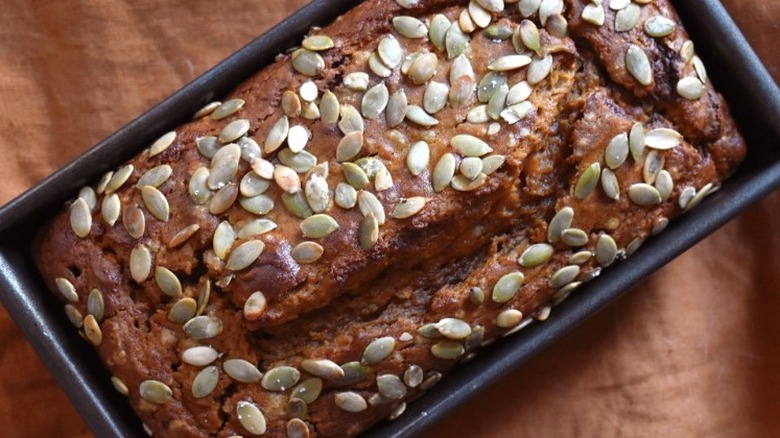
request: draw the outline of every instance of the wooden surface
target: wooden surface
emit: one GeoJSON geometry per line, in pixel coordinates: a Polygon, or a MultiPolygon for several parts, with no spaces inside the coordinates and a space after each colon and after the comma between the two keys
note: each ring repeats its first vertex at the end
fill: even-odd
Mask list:
{"type": "MultiPolygon", "coordinates": [[[[520,436],[773,436],[780,427],[780,333],[777,316],[780,312],[780,193],[775,193],[648,279],[626,297],[436,426],[427,436],[513,437],[520,436]]],[[[11,199],[305,3],[305,0],[269,1],[225,0],[218,3],[204,0],[5,0],[0,18],[0,170],[0,204],[11,199]]],[[[6,371],[0,378],[0,421],[3,437],[89,437],[90,432],[5,312],[0,310],[0,367],[6,371]]],[[[780,77],[780,0],[763,1],[723,0],[730,12],[777,81],[780,77]]]]}

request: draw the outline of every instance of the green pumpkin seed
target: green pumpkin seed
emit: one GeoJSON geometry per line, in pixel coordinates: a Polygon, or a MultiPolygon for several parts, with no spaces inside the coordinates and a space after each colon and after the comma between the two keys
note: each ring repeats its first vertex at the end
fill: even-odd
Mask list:
{"type": "Polygon", "coordinates": [[[282,199],[284,204],[288,211],[300,218],[304,219],[312,215],[313,211],[309,206],[303,192],[300,191],[294,194],[282,193],[282,199]]]}
{"type": "Polygon", "coordinates": [[[282,116],[272,127],[269,131],[266,138],[264,146],[264,153],[269,154],[277,150],[286,140],[290,129],[289,120],[287,116],[282,116]]]}
{"type": "Polygon", "coordinates": [[[661,195],[657,189],[649,184],[641,183],[637,183],[629,187],[628,192],[629,199],[636,204],[645,207],[657,205],[662,201],[661,195]]]}
{"type": "Polygon", "coordinates": [[[334,202],[340,207],[346,209],[351,209],[356,205],[357,201],[357,192],[354,187],[348,184],[342,183],[338,183],[334,192],[334,202]]]}
{"type": "Polygon", "coordinates": [[[546,30],[553,36],[560,39],[566,38],[568,35],[568,23],[565,17],[559,14],[554,14],[548,18],[546,25],[546,30]]]}
{"type": "Polygon", "coordinates": [[[706,84],[708,79],[708,75],[704,64],[702,60],[697,56],[693,56],[692,60],[692,64],[699,80],[704,84],[706,84]]]}
{"type": "Polygon", "coordinates": [[[363,119],[359,112],[352,106],[344,103],[340,108],[341,119],[338,125],[343,134],[346,135],[352,132],[358,131],[363,132],[364,130],[364,124],[363,119]]]}
{"type": "Polygon", "coordinates": [[[616,260],[618,252],[618,248],[614,238],[607,234],[600,235],[596,245],[596,252],[595,250],[596,259],[600,266],[605,267],[610,266],[616,260]]]}
{"type": "Polygon", "coordinates": [[[82,198],[77,198],[70,207],[70,224],[73,231],[78,237],[83,238],[89,235],[92,225],[92,215],[89,207],[86,201],[82,198]]]}
{"type": "Polygon", "coordinates": [[[512,34],[512,29],[506,25],[498,24],[493,24],[485,27],[485,34],[491,39],[497,41],[503,41],[511,38],[512,34]]]}
{"type": "Polygon", "coordinates": [[[653,227],[651,231],[651,235],[655,236],[663,232],[667,227],[669,223],[669,219],[665,218],[660,218],[657,222],[653,227]]]}
{"type": "Polygon", "coordinates": [[[486,10],[492,12],[501,13],[504,9],[504,0],[476,0],[477,3],[486,10]]]}
{"type": "Polygon", "coordinates": [[[574,265],[569,265],[560,269],[554,273],[551,277],[549,281],[549,286],[555,289],[559,289],[572,282],[579,275],[581,267],[574,265]]]}
{"type": "Polygon", "coordinates": [[[349,391],[350,392],[342,392],[336,393],[334,400],[335,404],[341,409],[348,412],[360,412],[366,410],[368,406],[364,398],[357,393],[349,391]]]}
{"type": "Polygon", "coordinates": [[[392,217],[398,219],[405,219],[413,216],[420,212],[425,206],[427,202],[427,199],[423,197],[411,197],[409,198],[402,198],[396,206],[391,214],[392,217]]]}
{"type": "Polygon", "coordinates": [[[468,6],[468,13],[471,18],[473,22],[477,26],[481,28],[485,28],[490,25],[492,20],[492,16],[489,11],[488,11],[481,6],[474,0],[471,0],[468,6]]]}
{"type": "Polygon", "coordinates": [[[323,95],[321,100],[319,109],[321,114],[321,121],[328,124],[333,124],[337,123],[340,111],[340,104],[336,95],[327,89],[323,95]]]}
{"type": "Polygon", "coordinates": [[[490,155],[492,156],[482,157],[482,172],[486,175],[490,175],[496,172],[500,168],[502,167],[506,160],[505,156],[501,155],[490,155]]]}
{"type": "Polygon", "coordinates": [[[137,187],[150,186],[157,188],[169,179],[172,173],[172,169],[170,165],[165,164],[153,168],[144,173],[138,181],[136,185],[137,187]]]}
{"type": "Polygon", "coordinates": [[[708,183],[696,192],[695,194],[686,205],[684,208],[684,212],[687,212],[699,205],[704,198],[711,193],[713,187],[713,183],[708,183]]]}
{"type": "Polygon", "coordinates": [[[418,39],[426,37],[428,33],[428,29],[424,23],[415,17],[407,16],[397,16],[393,18],[392,23],[397,32],[403,37],[411,39],[418,39]]]}
{"type": "Polygon", "coordinates": [[[418,176],[427,170],[430,158],[430,146],[424,141],[419,141],[412,145],[410,148],[406,158],[406,165],[412,175],[418,176]]]}
{"type": "Polygon", "coordinates": [[[237,417],[243,428],[254,435],[261,435],[265,433],[267,429],[265,417],[259,408],[253,403],[246,401],[239,401],[236,408],[237,417]]]}
{"type": "Polygon", "coordinates": [[[529,246],[521,255],[518,260],[519,265],[526,268],[533,268],[541,265],[547,262],[552,257],[554,250],[551,245],[544,243],[540,243],[529,246]]]}
{"type": "Polygon", "coordinates": [[[73,325],[77,328],[82,328],[83,324],[83,316],[79,310],[74,306],[70,304],[65,304],[64,308],[66,316],[73,325]]]}
{"type": "Polygon", "coordinates": [[[464,192],[468,192],[476,190],[484,185],[486,181],[486,176],[484,173],[480,173],[476,179],[472,180],[462,175],[457,175],[452,178],[451,184],[452,188],[457,191],[464,192]]]}
{"type": "Polygon", "coordinates": [[[465,353],[465,349],[463,345],[459,343],[451,341],[441,341],[431,346],[431,354],[436,358],[448,360],[457,358],[461,356],[465,353]]]}
{"type": "Polygon", "coordinates": [[[628,5],[632,4],[630,0],[611,0],[609,3],[609,8],[612,10],[618,11],[623,9],[627,7],[628,5]]]}
{"type": "Polygon", "coordinates": [[[446,105],[448,100],[449,88],[446,84],[434,81],[431,81],[427,87],[423,99],[423,109],[430,114],[434,114],[442,110],[446,105]]]}
{"type": "Polygon", "coordinates": [[[567,245],[573,247],[580,247],[586,245],[588,242],[589,238],[588,234],[584,231],[580,229],[574,228],[569,228],[564,230],[561,234],[561,240],[567,245]]]}
{"type": "Polygon", "coordinates": [[[211,280],[206,280],[200,288],[197,299],[198,304],[198,308],[196,314],[198,316],[204,313],[209,302],[211,287],[211,280]]]}
{"type": "Polygon", "coordinates": [[[129,389],[125,383],[119,378],[115,376],[112,376],[110,380],[114,388],[121,394],[125,396],[129,395],[129,389]]]}
{"type": "Polygon", "coordinates": [[[423,391],[427,391],[438,383],[441,380],[442,374],[436,371],[432,371],[419,387],[423,391]]]}
{"type": "Polygon", "coordinates": [[[542,0],[519,0],[518,5],[519,9],[523,17],[528,17],[536,13],[538,10],[542,0]]]}
{"type": "Polygon", "coordinates": [[[290,151],[294,153],[298,153],[304,150],[310,139],[311,135],[309,130],[303,126],[297,125],[293,126],[289,129],[287,140],[290,151]]]}
{"type": "Polygon", "coordinates": [[[581,265],[587,262],[594,255],[590,251],[584,250],[572,255],[569,259],[569,264],[581,265]]]}
{"type": "Polygon", "coordinates": [[[209,189],[214,190],[220,189],[233,180],[237,173],[239,166],[241,155],[241,148],[236,144],[232,143],[219,149],[211,160],[210,173],[207,181],[209,189]]]}
{"type": "Polygon", "coordinates": [[[370,213],[377,221],[378,225],[384,225],[386,218],[384,208],[378,198],[372,193],[364,190],[358,191],[358,207],[362,214],[367,217],[370,213]]]}
{"type": "Polygon", "coordinates": [[[206,397],[212,393],[216,387],[219,381],[219,369],[215,366],[208,366],[198,373],[193,380],[192,385],[192,393],[194,398],[202,398],[206,397]]]}
{"type": "Polygon", "coordinates": [[[385,116],[388,127],[392,128],[401,124],[406,117],[407,109],[407,97],[404,91],[402,89],[391,95],[386,108],[385,116]]]}
{"type": "Polygon", "coordinates": [[[137,239],[141,238],[144,234],[145,230],[145,217],[143,211],[136,205],[131,205],[124,209],[122,222],[129,235],[134,238],[137,239]]]}
{"type": "Polygon", "coordinates": [[[324,70],[325,66],[324,59],[318,53],[305,49],[300,49],[292,53],[292,66],[297,72],[307,76],[315,76],[324,70]]]}
{"type": "Polygon", "coordinates": [[[236,113],[242,109],[245,104],[245,101],[241,99],[230,99],[222,104],[213,111],[210,115],[211,118],[216,121],[221,120],[230,116],[236,113]]]}
{"type": "Polygon", "coordinates": [[[170,297],[177,297],[181,295],[182,291],[182,286],[177,276],[170,270],[162,266],[157,266],[155,269],[155,282],[163,293],[170,297]]]}
{"type": "Polygon", "coordinates": [[[123,166],[116,171],[106,185],[105,189],[105,193],[109,194],[113,193],[121,188],[131,176],[134,170],[134,166],[130,164],[123,166]]]}
{"type": "Polygon", "coordinates": [[[329,235],[339,228],[338,223],[331,216],[324,214],[315,214],[305,219],[301,222],[300,227],[304,237],[315,239],[325,237],[329,235]]]}
{"type": "Polygon", "coordinates": [[[532,61],[528,67],[527,76],[527,82],[531,85],[537,85],[547,78],[552,69],[553,61],[553,56],[549,54],[540,59],[538,57],[532,61]]]}
{"type": "Polygon", "coordinates": [[[251,213],[258,215],[265,215],[271,212],[274,207],[274,203],[272,199],[265,195],[259,195],[257,196],[240,198],[239,203],[243,209],[251,213]]]}
{"type": "Polygon", "coordinates": [[[518,271],[513,272],[503,276],[497,281],[493,289],[492,296],[493,301],[497,303],[505,303],[513,299],[519,291],[524,281],[524,275],[518,271]]]}
{"type": "Polygon", "coordinates": [[[615,18],[615,32],[627,32],[635,28],[639,22],[641,17],[641,8],[635,4],[630,4],[616,12],[615,18]]]}
{"type": "Polygon", "coordinates": [[[593,190],[598,184],[601,173],[600,163],[596,162],[590,165],[583,173],[578,180],[574,192],[574,196],[579,199],[585,199],[593,190]]]}
{"type": "Polygon", "coordinates": [[[243,119],[237,119],[227,124],[220,133],[218,139],[223,145],[237,140],[247,134],[250,128],[250,124],[249,120],[243,119]]]}
{"type": "Polygon", "coordinates": [[[636,238],[629,243],[626,247],[625,253],[626,257],[629,257],[635,253],[643,244],[645,240],[644,238],[638,237],[640,238],[636,238]]]}
{"type": "Polygon", "coordinates": [[[199,167],[193,174],[188,185],[189,194],[193,201],[198,204],[205,204],[209,199],[211,195],[207,184],[210,174],[209,170],[204,167],[199,167]]]}
{"type": "MultiPolygon", "coordinates": [[[[521,21],[519,28],[519,37],[523,44],[526,48],[535,52],[540,56],[541,43],[539,31],[535,24],[531,20],[525,19],[521,21]]],[[[528,64],[531,61],[529,57],[528,64]]]]}
{"type": "Polygon", "coordinates": [[[403,381],[405,385],[411,388],[418,387],[422,382],[424,378],[424,371],[420,366],[416,365],[410,365],[404,373],[403,381]]]}
{"type": "Polygon", "coordinates": [[[462,155],[468,157],[481,157],[493,151],[493,149],[484,141],[476,137],[465,134],[459,134],[461,135],[456,135],[450,139],[450,144],[462,155]]]}
{"type": "Polygon", "coordinates": [[[467,103],[472,98],[475,85],[475,80],[471,77],[464,75],[458,78],[451,86],[449,96],[449,102],[452,107],[457,108],[461,107],[467,103]]]}
{"type": "Polygon", "coordinates": [[[227,375],[237,382],[246,383],[254,383],[260,381],[263,375],[257,368],[255,365],[243,359],[228,359],[223,364],[223,369],[227,375]]]}
{"type": "MultiPolygon", "coordinates": [[[[488,102],[487,109],[486,111],[489,117],[494,120],[498,120],[500,116],[506,105],[506,99],[509,93],[509,89],[507,85],[503,85],[496,89],[493,95],[488,102]]],[[[487,135],[492,135],[489,131],[487,135]]]]}
{"type": "MultiPolygon", "coordinates": [[[[290,396],[291,399],[297,399],[302,400],[305,404],[310,404],[316,401],[320,396],[323,386],[323,380],[315,377],[315,378],[306,379],[292,389],[290,396]]],[[[341,371],[343,377],[343,370],[336,365],[341,371]]]]}
{"type": "Polygon", "coordinates": [[[511,328],[517,326],[522,321],[523,317],[522,312],[516,309],[508,309],[499,313],[496,319],[496,323],[498,327],[503,328],[511,328]]]}
{"type": "Polygon", "coordinates": [[[560,241],[563,230],[570,228],[574,215],[574,210],[570,207],[564,207],[556,213],[550,222],[548,228],[548,234],[547,238],[550,243],[554,243],[560,241]]]}
{"type": "Polygon", "coordinates": [[[393,352],[395,345],[395,340],[391,337],[382,337],[371,342],[364,350],[362,358],[362,363],[366,365],[374,365],[386,359],[393,352]]]}
{"type": "Polygon", "coordinates": [[[144,380],[139,386],[139,395],[145,400],[151,403],[158,404],[164,404],[172,398],[173,394],[171,389],[165,384],[157,380],[144,380]]]}
{"type": "Polygon", "coordinates": [[[213,197],[210,199],[208,209],[212,215],[219,215],[231,208],[238,196],[239,190],[237,185],[231,182],[223,187],[215,193],[213,197]]]}
{"type": "Polygon", "coordinates": [[[394,184],[392,176],[388,170],[384,166],[375,174],[374,181],[375,189],[377,193],[393,188],[394,184]]]}
{"type": "Polygon", "coordinates": [[[337,381],[345,376],[345,372],[339,365],[332,361],[325,359],[320,359],[316,360],[310,359],[306,359],[301,362],[301,368],[312,375],[328,380],[337,381]]]}
{"type": "Polygon", "coordinates": [[[483,167],[483,162],[481,158],[475,157],[467,157],[462,160],[460,166],[460,170],[461,174],[470,180],[475,180],[482,173],[483,167]]]}
{"type": "Polygon", "coordinates": [[[541,23],[545,25],[548,18],[554,15],[563,13],[563,0],[542,0],[538,12],[541,23]]]}
{"type": "Polygon", "coordinates": [[[455,318],[445,318],[434,324],[440,334],[450,339],[457,340],[466,339],[471,334],[472,330],[469,324],[462,320],[455,318]]]}
{"type": "Polygon", "coordinates": [[[293,419],[308,419],[308,407],[304,401],[300,399],[294,398],[290,398],[288,402],[288,415],[293,419]]]}
{"type": "Polygon", "coordinates": [[[515,70],[529,65],[532,61],[530,57],[523,55],[505,55],[495,60],[488,65],[488,69],[494,71],[503,72],[515,70]]]}
{"type": "Polygon", "coordinates": [[[238,232],[236,237],[246,240],[269,232],[274,230],[278,227],[276,223],[268,219],[255,219],[245,224],[238,232]]]}
{"type": "Polygon", "coordinates": [[[256,261],[263,251],[265,245],[263,241],[259,240],[253,240],[240,244],[230,255],[226,264],[226,268],[231,271],[238,271],[246,268],[256,261]]]}
{"type": "Polygon", "coordinates": [[[287,117],[292,118],[299,117],[301,113],[301,102],[299,98],[296,93],[290,90],[288,90],[283,93],[281,101],[281,106],[283,111],[287,117]]]}
{"type": "Polygon", "coordinates": [[[679,145],[683,140],[682,134],[670,128],[658,128],[646,133],[645,138],[645,145],[651,148],[661,150],[665,150],[673,148],[679,145]]]}
{"type": "Polygon", "coordinates": [[[696,100],[702,97],[705,91],[704,85],[698,78],[692,77],[685,77],[678,82],[676,88],[678,94],[684,98],[690,100],[696,100]]]}
{"type": "Polygon", "coordinates": [[[334,41],[329,37],[325,35],[315,35],[306,38],[303,40],[302,45],[305,49],[313,51],[322,51],[330,49],[334,47],[334,41]]]}
{"type": "Polygon", "coordinates": [[[267,307],[267,301],[265,296],[261,291],[256,291],[251,294],[244,303],[243,312],[245,318],[252,320],[258,319],[265,311],[267,307]]]}
{"type": "Polygon", "coordinates": [[[152,255],[148,248],[142,244],[137,244],[130,253],[129,266],[132,279],[140,284],[147,280],[151,272],[152,260],[152,255]]]}
{"type": "Polygon", "coordinates": [[[195,299],[187,297],[185,297],[176,302],[171,308],[168,314],[169,321],[179,324],[183,324],[195,316],[197,309],[197,303],[195,299]]]}
{"type": "Polygon", "coordinates": [[[445,37],[445,46],[447,53],[448,59],[452,59],[462,54],[468,46],[470,41],[470,37],[462,31],[460,27],[452,24],[447,31],[445,37]]]}
{"type": "Polygon", "coordinates": [[[505,110],[501,112],[501,116],[507,123],[512,124],[516,123],[525,118],[535,109],[531,102],[526,101],[511,106],[505,110]]]}
{"type": "Polygon", "coordinates": [[[433,170],[432,180],[434,191],[438,193],[442,191],[447,187],[448,187],[453,178],[456,167],[456,161],[454,156],[450,153],[445,153],[439,160],[433,170]]]}
{"type": "Polygon", "coordinates": [[[638,122],[633,125],[629,134],[629,146],[631,154],[635,162],[640,162],[645,146],[645,131],[641,123],[638,122]]]}
{"type": "Polygon", "coordinates": [[[406,118],[412,122],[425,127],[430,127],[438,125],[439,121],[435,118],[430,115],[422,108],[416,105],[407,105],[407,111],[406,118]]]}
{"type": "Polygon", "coordinates": [[[291,255],[294,260],[300,264],[309,264],[318,261],[322,256],[324,252],[324,248],[320,245],[314,242],[302,242],[295,247],[291,252],[291,255]]]}
{"type": "Polygon", "coordinates": [[[97,196],[95,190],[88,186],[84,186],[79,192],[78,198],[82,198],[87,204],[90,210],[90,211],[94,211],[97,206],[97,196]]]}
{"type": "Polygon", "coordinates": [[[368,87],[369,81],[369,77],[367,73],[361,72],[356,72],[348,74],[344,77],[343,81],[343,85],[348,89],[354,91],[366,91],[368,87]]]}
{"type": "Polygon", "coordinates": [[[656,15],[646,20],[644,24],[644,31],[650,36],[657,38],[661,38],[670,35],[676,31],[677,26],[674,21],[664,16],[656,15]]]}
{"type": "Polygon", "coordinates": [[[400,44],[396,38],[391,35],[387,35],[381,39],[378,45],[377,52],[378,55],[384,64],[390,69],[394,69],[401,64],[403,57],[403,52],[400,44]]]}
{"type": "Polygon", "coordinates": [[[104,316],[105,312],[105,304],[103,296],[101,292],[97,289],[93,289],[90,293],[88,297],[87,304],[87,310],[89,314],[93,315],[98,322],[102,320],[104,316]]]}
{"type": "Polygon", "coordinates": [[[103,335],[96,318],[90,314],[84,318],[83,323],[84,333],[86,337],[93,346],[98,346],[102,343],[103,335]]]}
{"type": "Polygon", "coordinates": [[[207,346],[197,346],[186,349],[182,353],[182,360],[183,362],[193,366],[204,366],[209,365],[215,361],[219,355],[217,351],[211,347],[207,346]]]}
{"type": "Polygon", "coordinates": [[[231,224],[227,221],[222,221],[216,228],[213,237],[213,242],[212,247],[214,252],[221,260],[225,260],[236,239],[236,234],[231,224]]]}
{"type": "Polygon", "coordinates": [[[615,169],[621,166],[625,161],[629,153],[629,141],[628,134],[623,133],[615,136],[608,145],[605,152],[605,162],[610,169],[615,169]]]}
{"type": "Polygon", "coordinates": [[[664,167],[665,163],[665,158],[660,152],[656,150],[652,150],[647,156],[643,168],[643,177],[646,183],[650,184],[654,183],[658,173],[664,167]]]}
{"type": "Polygon", "coordinates": [[[101,215],[103,219],[109,226],[113,226],[119,218],[121,211],[121,202],[118,196],[114,193],[105,197],[104,196],[101,206],[101,215]]]}
{"type": "Polygon", "coordinates": [[[429,38],[432,44],[440,51],[444,51],[446,47],[446,36],[451,24],[448,18],[442,14],[437,14],[431,19],[431,23],[429,29],[429,38]]]}
{"type": "Polygon", "coordinates": [[[252,197],[260,195],[266,192],[270,186],[270,182],[263,178],[253,171],[249,171],[243,176],[239,185],[240,194],[246,197],[252,197]]]}
{"type": "Polygon", "coordinates": [[[208,103],[201,108],[193,115],[192,119],[195,120],[202,118],[214,112],[222,103],[218,101],[208,103]]]}
{"type": "Polygon", "coordinates": [[[391,374],[384,374],[376,378],[379,394],[389,399],[394,400],[402,399],[407,394],[407,389],[402,380],[398,376],[391,374]]]}
{"type": "Polygon", "coordinates": [[[480,105],[470,110],[467,114],[467,122],[472,123],[478,124],[490,122],[490,117],[487,110],[487,105],[480,105]]]}
{"type": "Polygon", "coordinates": [[[497,89],[507,85],[507,78],[505,74],[500,72],[493,72],[491,71],[486,74],[480,82],[477,90],[478,92],[478,100],[483,103],[487,103],[493,95],[497,89]]]}
{"type": "Polygon", "coordinates": [[[655,182],[655,186],[661,196],[661,201],[666,201],[670,196],[674,188],[674,183],[670,173],[665,170],[661,170],[657,174],[655,182]]]}
{"type": "Polygon", "coordinates": [[[301,183],[300,178],[294,170],[286,166],[280,165],[276,165],[273,174],[274,180],[283,191],[290,194],[294,194],[301,191],[301,183]]]}
{"type": "Polygon", "coordinates": [[[267,371],[263,377],[260,385],[265,389],[271,391],[283,391],[294,386],[300,378],[300,373],[296,368],[288,366],[279,366],[267,371]]]}
{"type": "Polygon", "coordinates": [[[476,305],[481,305],[484,301],[485,295],[483,289],[479,287],[472,287],[469,291],[469,298],[472,303],[476,305]]]}
{"type": "Polygon", "coordinates": [[[642,48],[632,43],[627,50],[625,58],[625,61],[628,72],[643,86],[648,86],[652,84],[653,80],[653,70],[649,58],[642,48]]]}
{"type": "Polygon", "coordinates": [[[371,212],[361,220],[359,228],[359,240],[362,249],[371,249],[378,240],[379,234],[379,225],[377,220],[371,212]]]}
{"type": "Polygon", "coordinates": [[[417,329],[417,333],[422,336],[431,339],[441,338],[442,336],[437,327],[435,323],[429,323],[421,326],[417,329]]]}
{"type": "Polygon", "coordinates": [[[620,189],[618,180],[614,172],[609,169],[603,169],[601,176],[601,182],[602,188],[606,196],[611,199],[616,201],[619,200],[619,193],[620,189]]]}
{"type": "Polygon", "coordinates": [[[203,340],[213,338],[220,334],[223,329],[223,325],[220,319],[212,316],[201,315],[191,319],[184,325],[183,329],[190,338],[197,340],[203,340]]]}
{"type": "Polygon", "coordinates": [[[510,106],[524,102],[529,98],[533,91],[533,89],[527,81],[521,81],[510,88],[506,100],[506,104],[510,106]]]}
{"type": "Polygon", "coordinates": [[[696,194],[695,188],[689,186],[684,188],[681,192],[679,196],[678,205],[684,210],[696,194]]]}

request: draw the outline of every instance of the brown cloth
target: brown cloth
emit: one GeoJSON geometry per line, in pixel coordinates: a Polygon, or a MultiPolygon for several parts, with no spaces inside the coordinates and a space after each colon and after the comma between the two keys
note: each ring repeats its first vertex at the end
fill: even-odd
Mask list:
{"type": "MultiPolygon", "coordinates": [[[[780,265],[780,193],[775,193],[636,287],[634,291],[435,426],[427,436],[511,437],[524,436],[574,437],[649,436],[775,436],[780,429],[780,265]]],[[[304,4],[306,0],[4,0],[0,17],[0,151],[0,202],[4,204],[304,4]]],[[[6,313],[0,310],[0,365],[6,372],[0,375],[0,421],[3,437],[89,437],[91,433],[6,313]]],[[[774,76],[780,80],[780,0],[750,1],[722,0],[774,76]]]]}

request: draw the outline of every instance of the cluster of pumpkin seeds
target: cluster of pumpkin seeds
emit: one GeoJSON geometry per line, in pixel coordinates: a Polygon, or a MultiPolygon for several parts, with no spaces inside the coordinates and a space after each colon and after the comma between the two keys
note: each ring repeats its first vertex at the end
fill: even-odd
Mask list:
{"type": "MultiPolygon", "coordinates": [[[[363,217],[357,229],[358,245],[370,250],[380,239],[380,227],[389,219],[404,220],[421,213],[430,199],[420,196],[403,197],[393,205],[384,205],[379,194],[394,187],[393,176],[380,158],[367,154],[365,123],[383,117],[390,130],[404,123],[428,129],[439,124],[437,115],[447,107],[462,108],[475,92],[479,104],[468,110],[467,123],[486,125],[486,138],[459,133],[448,140],[452,150],[432,160],[430,145],[422,140],[411,145],[405,158],[406,169],[414,177],[428,176],[433,192],[478,190],[507,158],[494,152],[487,140],[506,125],[516,124],[536,111],[531,99],[535,87],[545,81],[552,69],[554,48],[544,48],[537,21],[552,37],[564,38],[568,31],[563,0],[471,0],[452,23],[443,13],[421,18],[403,14],[391,18],[393,32],[382,36],[366,61],[368,70],[345,74],[341,87],[361,94],[359,108],[339,100],[339,96],[316,81],[326,66],[324,52],[338,48],[338,42],[323,34],[311,35],[289,56],[293,70],[306,78],[297,89],[284,91],[280,104],[282,113],[266,133],[253,132],[251,120],[238,117],[246,102],[239,98],[207,104],[193,116],[225,122],[218,135],[198,137],[194,145],[208,163],[189,174],[188,189],[192,203],[205,207],[212,215],[223,215],[236,204],[256,218],[237,224],[222,220],[212,236],[212,251],[228,273],[214,284],[226,287],[234,272],[249,268],[261,255],[266,244],[259,237],[278,228],[272,217],[276,202],[266,192],[275,184],[280,190],[283,207],[300,220],[301,241],[290,252],[299,264],[317,263],[326,251],[320,241],[341,228],[330,210],[358,208],[363,217]],[[333,154],[343,180],[335,181],[330,172],[331,160],[322,161],[306,149],[312,140],[311,121],[336,126],[342,136],[333,154]],[[493,59],[476,70],[470,59],[469,45],[475,32],[483,32],[497,44],[512,43],[514,53],[493,59]],[[389,81],[396,73],[412,87],[424,87],[422,102],[410,102],[403,86],[390,93],[389,81]],[[524,19],[515,25],[494,22],[498,14],[515,2],[524,19]],[[433,81],[445,58],[451,63],[448,82],[433,81]],[[416,52],[404,52],[403,39],[429,41],[416,52]],[[525,80],[510,85],[508,73],[525,69],[525,80]]],[[[376,392],[369,398],[343,387],[375,376],[375,367],[392,356],[398,343],[415,341],[413,334],[405,333],[397,339],[387,336],[372,340],[355,361],[339,364],[327,358],[307,358],[295,366],[280,365],[263,372],[252,362],[239,358],[229,358],[208,345],[195,345],[182,351],[181,362],[200,369],[190,384],[194,398],[208,397],[216,389],[222,372],[238,384],[257,384],[269,392],[289,393],[287,431],[292,435],[308,436],[307,406],[316,401],[328,385],[340,387],[333,397],[335,405],[347,412],[361,412],[372,406],[393,404],[391,419],[404,413],[404,399],[413,391],[426,391],[442,376],[412,363],[400,374],[376,374],[376,392]]],[[[70,224],[79,238],[88,237],[96,219],[113,228],[120,219],[125,230],[137,242],[129,257],[129,271],[136,284],[152,281],[170,300],[167,318],[194,341],[206,341],[222,334],[222,320],[206,312],[212,286],[210,279],[200,283],[197,298],[190,297],[176,272],[154,262],[154,250],[143,242],[147,219],[167,223],[174,213],[161,186],[173,176],[173,167],[164,163],[141,174],[134,185],[141,202],[123,206],[118,194],[136,170],[129,164],[104,175],[95,188],[85,187],[70,207],[70,224]]],[[[622,250],[612,236],[574,227],[574,208],[562,207],[547,226],[547,242],[528,245],[517,259],[518,269],[501,276],[490,288],[472,287],[467,299],[476,306],[489,302],[505,307],[496,314],[495,326],[512,335],[533,320],[512,306],[526,279],[523,271],[549,263],[561,245],[571,252],[567,262],[549,276],[548,287],[558,290],[551,304],[559,303],[583,282],[598,275],[599,270],[636,251],[645,239],[639,236],[622,250]],[[586,273],[582,266],[594,259],[597,269],[586,273]]],[[[618,202],[625,191],[630,201],[645,208],[667,201],[675,188],[671,173],[664,169],[664,152],[681,144],[682,136],[670,127],[647,130],[638,122],[628,132],[615,136],[606,147],[603,160],[584,167],[573,188],[574,198],[586,199],[599,185],[607,198],[618,202]],[[630,158],[643,166],[643,181],[622,190],[615,171],[630,158]]],[[[485,343],[485,328],[452,316],[420,325],[416,334],[430,343],[431,356],[441,360],[465,360],[469,351],[485,343]]],[[[88,295],[86,317],[78,310],[79,295],[71,281],[57,277],[56,286],[67,302],[65,314],[93,345],[102,344],[100,324],[106,313],[102,292],[94,288],[88,295]]],[[[614,31],[631,32],[640,24],[642,6],[653,0],[593,0],[582,10],[582,19],[596,26],[605,26],[605,6],[615,11],[614,31]]],[[[686,41],[680,52],[697,76],[682,78],[677,85],[678,95],[693,100],[703,96],[707,77],[702,61],[694,54],[692,42],[686,41]]],[[[246,431],[255,435],[265,434],[267,426],[261,407],[251,399],[237,403],[235,416],[246,431]]],[[[653,75],[648,55],[633,44],[626,51],[626,69],[641,85],[652,85],[653,75]]],[[[151,378],[139,384],[138,394],[150,404],[164,404],[174,396],[170,386],[151,378]]],[[[676,33],[676,22],[660,15],[647,18],[641,28],[649,37],[662,38],[676,33]]],[[[686,212],[714,190],[712,183],[701,188],[685,187],[680,192],[678,204],[686,212]]],[[[253,320],[268,309],[265,294],[256,290],[245,302],[243,314],[253,320]]],[[[148,157],[158,156],[175,143],[177,136],[172,130],[155,141],[146,152],[148,157]]],[[[193,223],[175,232],[166,246],[176,249],[201,230],[193,223]]],[[[116,375],[110,381],[125,396],[132,390],[116,375]]],[[[669,220],[663,217],[654,224],[652,235],[663,231],[669,220]]],[[[414,8],[420,0],[395,0],[403,8],[414,8]]],[[[550,304],[533,315],[538,320],[548,319],[550,304]]]]}

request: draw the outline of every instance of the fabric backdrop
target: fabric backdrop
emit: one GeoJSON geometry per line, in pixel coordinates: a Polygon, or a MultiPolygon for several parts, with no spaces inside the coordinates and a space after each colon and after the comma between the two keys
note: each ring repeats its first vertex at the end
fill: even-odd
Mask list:
{"type": "MultiPolygon", "coordinates": [[[[630,436],[778,436],[780,419],[780,193],[775,193],[636,287],[634,291],[437,425],[427,436],[513,437],[630,436]]],[[[0,24],[0,201],[4,204],[307,2],[303,0],[2,0],[0,24]]],[[[90,432],[6,313],[0,311],[0,385],[0,421],[3,437],[88,437],[90,432]]],[[[780,0],[751,1],[723,0],[777,81],[780,75],[780,0]]]]}

